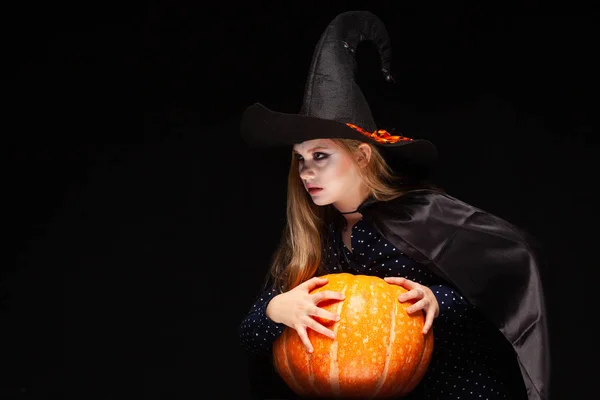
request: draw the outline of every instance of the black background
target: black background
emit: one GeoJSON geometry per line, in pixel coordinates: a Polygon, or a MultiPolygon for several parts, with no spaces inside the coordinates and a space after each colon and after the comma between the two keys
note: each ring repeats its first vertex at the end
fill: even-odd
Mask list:
{"type": "MultiPolygon", "coordinates": [[[[364,5],[324,6],[325,2],[275,8],[225,3],[218,5],[173,3],[139,7],[96,5],[14,5],[3,12],[3,135],[9,155],[4,185],[7,262],[2,263],[2,398],[249,398],[248,361],[239,346],[237,327],[257,293],[283,226],[288,151],[247,151],[238,135],[239,114],[256,100],[278,111],[297,112],[304,82],[317,38],[336,14],[349,9],[366,9],[364,5]]],[[[380,123],[435,142],[442,154],[436,179],[453,195],[521,226],[541,241],[548,263],[542,272],[548,297],[553,363],[553,399],[579,399],[595,388],[593,368],[583,365],[598,358],[592,331],[596,310],[597,257],[596,174],[598,121],[596,19],[586,10],[548,10],[529,2],[521,8],[479,8],[460,3],[436,7],[424,2],[417,5],[368,7],[385,22],[392,40],[394,87],[381,83],[372,49],[367,44],[359,52],[360,81],[380,123]]]]}

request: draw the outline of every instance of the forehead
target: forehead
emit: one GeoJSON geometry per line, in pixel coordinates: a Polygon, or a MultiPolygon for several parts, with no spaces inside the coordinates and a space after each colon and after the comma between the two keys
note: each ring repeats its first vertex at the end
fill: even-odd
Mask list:
{"type": "Polygon", "coordinates": [[[332,140],[328,139],[315,139],[313,140],[308,140],[293,146],[293,151],[301,153],[309,151],[316,148],[333,149],[336,145],[332,140]]]}

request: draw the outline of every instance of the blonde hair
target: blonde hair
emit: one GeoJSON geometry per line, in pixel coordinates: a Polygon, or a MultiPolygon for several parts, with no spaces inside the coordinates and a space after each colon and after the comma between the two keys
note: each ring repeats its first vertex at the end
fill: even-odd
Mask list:
{"type": "MultiPolygon", "coordinates": [[[[322,263],[323,246],[327,233],[327,227],[331,206],[319,206],[315,205],[304,187],[299,175],[299,168],[297,158],[292,154],[291,164],[288,175],[288,183],[286,217],[286,223],[284,227],[281,242],[274,254],[267,280],[283,292],[290,290],[315,275],[322,263]]],[[[370,196],[381,201],[389,201],[402,195],[408,191],[397,184],[399,180],[376,147],[368,144],[371,148],[371,156],[366,166],[362,168],[357,168],[362,180],[368,188],[370,196]]],[[[341,147],[351,158],[357,167],[361,151],[359,147],[363,142],[357,140],[341,139],[330,139],[341,147]]]]}

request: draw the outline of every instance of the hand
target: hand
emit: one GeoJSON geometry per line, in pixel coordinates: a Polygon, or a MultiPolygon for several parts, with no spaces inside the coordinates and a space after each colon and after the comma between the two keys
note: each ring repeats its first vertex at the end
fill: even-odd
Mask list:
{"type": "Polygon", "coordinates": [[[427,333],[431,327],[434,319],[439,315],[439,305],[435,296],[431,290],[427,287],[405,278],[397,277],[385,277],[384,280],[389,283],[401,286],[409,290],[398,297],[400,302],[405,302],[409,300],[418,300],[406,309],[410,315],[419,310],[423,310],[425,314],[425,323],[423,329],[423,334],[427,333]]]}
{"type": "Polygon", "coordinates": [[[287,292],[275,296],[269,303],[267,307],[267,316],[275,322],[284,324],[296,330],[300,338],[308,352],[312,352],[313,348],[308,337],[307,328],[311,328],[315,331],[327,336],[331,338],[335,338],[335,333],[319,323],[311,317],[318,317],[334,321],[338,321],[340,316],[317,306],[319,303],[326,300],[343,300],[345,297],[342,293],[326,290],[312,294],[309,293],[316,288],[324,285],[329,281],[325,278],[313,277],[287,292]]]}

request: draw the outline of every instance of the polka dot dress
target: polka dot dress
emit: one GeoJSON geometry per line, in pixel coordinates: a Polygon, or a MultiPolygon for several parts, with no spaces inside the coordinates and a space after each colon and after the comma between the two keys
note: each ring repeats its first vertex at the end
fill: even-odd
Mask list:
{"type": "MultiPolygon", "coordinates": [[[[500,351],[499,341],[504,340],[500,333],[490,324],[455,290],[445,282],[405,255],[379,234],[366,220],[362,219],[353,226],[351,238],[352,251],[343,244],[340,233],[331,226],[330,230],[333,240],[326,260],[329,272],[346,272],[354,274],[374,275],[379,277],[394,276],[403,277],[429,287],[436,297],[440,310],[439,315],[434,321],[433,329],[435,345],[431,363],[423,382],[426,398],[433,400],[468,399],[487,400],[511,398],[504,382],[504,372],[498,368],[500,351]]],[[[240,326],[240,337],[243,348],[250,353],[270,351],[274,340],[283,332],[285,325],[273,323],[266,315],[267,303],[280,292],[271,289],[261,294],[240,326]]]]}

